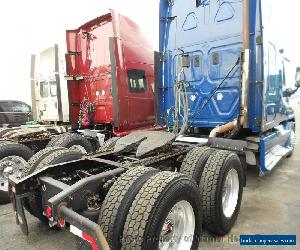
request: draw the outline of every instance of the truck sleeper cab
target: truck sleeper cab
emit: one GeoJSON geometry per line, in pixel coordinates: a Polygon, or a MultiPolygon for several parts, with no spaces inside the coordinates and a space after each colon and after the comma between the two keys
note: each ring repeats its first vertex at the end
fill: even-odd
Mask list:
{"type": "Polygon", "coordinates": [[[154,67],[153,50],[150,44],[143,34],[139,27],[129,19],[112,11],[112,12],[97,18],[83,25],[75,30],[68,30],[66,34],[67,38],[67,47],[68,53],[66,54],[68,86],[69,90],[70,108],[70,120],[73,125],[80,125],[80,127],[94,127],[95,129],[111,131],[111,135],[118,136],[128,134],[132,129],[151,127],[154,123],[154,67]]]}
{"type": "Polygon", "coordinates": [[[68,95],[67,82],[64,78],[65,74],[65,63],[63,45],[54,44],[54,45],[44,50],[39,54],[31,56],[31,78],[32,100],[34,119],[44,124],[69,124],[69,100],[68,95]]]}
{"type": "Polygon", "coordinates": [[[287,77],[287,61],[282,55],[271,32],[272,20],[278,17],[277,12],[271,11],[272,2],[267,0],[257,1],[236,1],[232,2],[224,1],[190,1],[186,3],[182,0],[175,1],[161,1],[160,8],[160,52],[157,56],[156,62],[159,79],[157,79],[156,98],[159,109],[156,120],[172,129],[183,127],[192,135],[239,139],[259,143],[259,149],[257,153],[258,165],[261,174],[268,174],[283,156],[288,155],[293,146],[290,142],[294,140],[294,130],[295,116],[293,111],[285,100],[285,86],[295,85],[295,69],[291,76],[287,77]],[[280,157],[275,155],[280,150],[280,157]],[[285,82],[290,78],[293,82],[285,82]]]}

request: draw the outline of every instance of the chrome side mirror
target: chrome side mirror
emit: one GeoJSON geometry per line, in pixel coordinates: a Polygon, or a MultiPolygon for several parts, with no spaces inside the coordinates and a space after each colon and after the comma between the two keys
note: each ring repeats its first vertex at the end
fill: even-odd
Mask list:
{"type": "Polygon", "coordinates": [[[296,81],[295,85],[298,89],[300,86],[300,67],[297,67],[296,72],[296,77],[295,79],[296,81]]]}

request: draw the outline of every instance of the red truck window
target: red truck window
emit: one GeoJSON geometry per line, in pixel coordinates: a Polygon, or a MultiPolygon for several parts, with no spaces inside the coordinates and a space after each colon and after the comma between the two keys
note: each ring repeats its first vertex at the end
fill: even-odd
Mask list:
{"type": "Polygon", "coordinates": [[[135,93],[140,93],[145,92],[146,88],[146,80],[145,71],[143,70],[128,70],[128,75],[129,91],[135,93]]]}

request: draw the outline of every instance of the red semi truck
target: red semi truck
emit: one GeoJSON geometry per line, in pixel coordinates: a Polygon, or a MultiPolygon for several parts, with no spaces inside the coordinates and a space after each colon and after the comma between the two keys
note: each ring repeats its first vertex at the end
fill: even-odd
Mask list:
{"type": "MultiPolygon", "coordinates": [[[[32,58],[32,65],[31,80],[33,99],[32,103],[34,116],[39,122],[48,126],[35,125],[1,131],[0,138],[25,144],[35,151],[41,148],[41,141],[47,144],[54,134],[64,133],[59,136],[72,136],[65,131],[76,132],[90,136],[100,134],[108,138],[113,136],[120,137],[128,134],[132,131],[138,129],[145,129],[152,130],[155,122],[154,109],[154,60],[153,49],[139,27],[134,22],[112,10],[112,11],[89,22],[74,30],[67,30],[66,37],[67,53],[65,57],[66,67],[61,63],[62,57],[57,45],[42,52],[40,56],[32,58]],[[61,127],[49,126],[49,124],[62,125],[68,125],[63,128],[61,127]],[[33,144],[39,139],[39,145],[33,144]]],[[[52,146],[57,144],[50,142],[52,146]]]]}
{"type": "Polygon", "coordinates": [[[110,13],[99,17],[83,25],[77,29],[67,31],[67,48],[68,52],[66,56],[70,107],[70,122],[77,127],[92,127],[97,130],[110,133],[115,136],[121,136],[127,134],[134,129],[152,126],[154,122],[154,65],[153,50],[150,44],[136,24],[127,18],[112,11],[110,13]]]}
{"type": "Polygon", "coordinates": [[[124,136],[137,129],[153,130],[155,121],[154,110],[154,56],[152,47],[138,26],[131,20],[111,10],[108,14],[99,17],[74,30],[67,30],[66,35],[67,53],[65,57],[66,65],[66,75],[62,74],[64,67],[61,62],[61,57],[57,46],[44,51],[39,57],[32,57],[31,81],[33,97],[33,110],[35,119],[41,117],[40,123],[46,122],[48,125],[38,125],[7,129],[0,132],[0,141],[2,140],[0,151],[0,188],[7,190],[7,178],[3,175],[9,170],[10,174],[21,173],[22,164],[15,164],[9,156],[13,155],[20,156],[28,160],[32,154],[27,154],[30,150],[36,153],[47,146],[56,147],[65,147],[69,148],[75,145],[81,146],[88,152],[96,151],[106,138],[124,136]],[[7,141],[15,143],[14,147],[8,151],[4,145],[7,141]],[[69,115],[65,115],[67,111],[66,106],[69,106],[69,115]],[[15,165],[14,169],[9,166],[15,165]]]}

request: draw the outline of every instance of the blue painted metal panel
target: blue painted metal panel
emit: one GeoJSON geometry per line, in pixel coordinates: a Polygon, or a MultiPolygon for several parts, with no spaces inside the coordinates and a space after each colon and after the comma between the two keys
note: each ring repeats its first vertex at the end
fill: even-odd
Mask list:
{"type": "MultiPolygon", "coordinates": [[[[160,51],[162,55],[160,68],[161,72],[159,86],[161,99],[159,109],[162,123],[170,127],[173,125],[175,104],[174,87],[176,81],[183,81],[188,98],[189,114],[188,125],[192,127],[209,128],[218,126],[238,118],[240,106],[241,79],[240,78],[241,70],[238,66],[225,81],[223,86],[217,91],[207,106],[202,110],[203,106],[214,91],[236,62],[242,51],[242,0],[212,0],[196,1],[176,0],[172,1],[160,0],[160,51]],[[182,55],[189,56],[189,67],[183,67],[182,55]]],[[[283,96],[284,74],[283,60],[275,43],[268,31],[270,23],[266,15],[268,11],[265,7],[268,1],[270,5],[272,0],[252,0],[250,4],[250,61],[248,118],[248,126],[255,135],[260,137],[259,162],[261,173],[268,173],[291,150],[289,146],[291,127],[294,123],[294,113],[283,96]]]]}
{"type": "MultiPolygon", "coordinates": [[[[214,96],[205,109],[200,113],[204,104],[234,64],[242,51],[242,0],[210,0],[200,1],[200,6],[196,6],[196,1],[174,0],[175,1],[161,0],[160,5],[160,50],[165,56],[161,63],[160,94],[161,98],[160,109],[161,122],[172,127],[174,116],[174,85],[180,70],[180,55],[190,55],[190,67],[184,69],[184,74],[179,79],[185,81],[189,102],[189,125],[193,127],[201,127],[210,128],[220,125],[237,118],[239,114],[240,103],[240,68],[238,67],[214,96]]],[[[250,1],[250,77],[248,114],[249,118],[248,125],[253,133],[263,133],[285,121],[289,120],[291,116],[290,109],[283,100],[282,95],[283,68],[281,57],[276,47],[272,48],[272,39],[268,31],[268,25],[265,4],[268,0],[250,1]]]]}
{"type": "Polygon", "coordinates": [[[263,95],[262,97],[263,89],[263,57],[262,28],[261,7],[260,0],[255,1],[250,1],[250,38],[249,36],[250,44],[250,52],[251,50],[250,59],[250,76],[249,97],[249,105],[248,109],[249,113],[249,127],[252,131],[256,133],[261,131],[261,125],[262,109],[263,103],[262,105],[263,95]]]}
{"type": "Polygon", "coordinates": [[[190,66],[186,68],[180,78],[185,82],[189,108],[189,125],[195,127],[214,127],[232,121],[238,117],[240,106],[240,69],[238,66],[217,92],[204,110],[200,114],[200,111],[215,89],[235,64],[239,57],[242,50],[242,1],[201,1],[200,7],[196,7],[196,1],[175,0],[173,5],[168,6],[169,1],[160,1],[160,51],[166,56],[166,60],[161,63],[161,71],[160,88],[162,97],[160,108],[160,116],[164,118],[162,121],[170,126],[173,126],[175,100],[174,99],[174,84],[177,79],[181,69],[181,55],[190,55],[190,66]]]}

